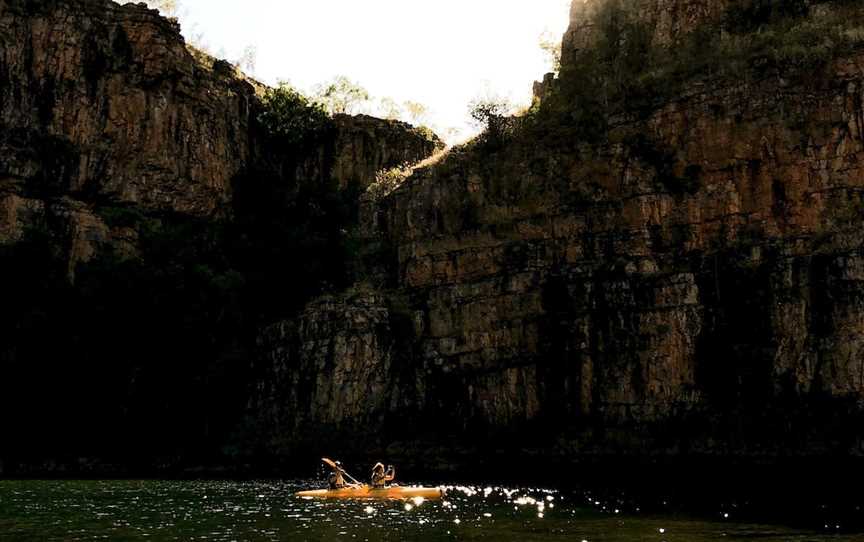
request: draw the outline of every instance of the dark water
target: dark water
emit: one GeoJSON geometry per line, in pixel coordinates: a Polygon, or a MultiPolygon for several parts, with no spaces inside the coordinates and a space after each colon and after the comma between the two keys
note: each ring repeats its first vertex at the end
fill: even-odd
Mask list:
{"type": "Polygon", "coordinates": [[[294,498],[293,492],[311,483],[282,481],[231,482],[219,481],[0,481],[0,540],[44,541],[49,540],[212,540],[217,541],[324,540],[405,540],[588,541],[592,542],[627,541],[685,542],[745,540],[776,541],[830,540],[840,542],[864,539],[864,535],[838,534],[839,525],[824,525],[822,531],[807,531],[778,526],[736,522],[735,509],[717,511],[714,518],[695,519],[677,515],[659,516],[617,508],[615,502],[604,502],[585,493],[569,494],[535,488],[450,487],[443,501],[325,501],[294,498]]]}

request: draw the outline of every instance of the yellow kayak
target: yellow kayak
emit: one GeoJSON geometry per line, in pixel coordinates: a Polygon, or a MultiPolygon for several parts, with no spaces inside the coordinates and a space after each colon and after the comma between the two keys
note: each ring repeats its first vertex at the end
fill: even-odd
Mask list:
{"type": "Polygon", "coordinates": [[[378,489],[374,489],[368,485],[352,486],[339,489],[326,489],[301,491],[294,494],[299,497],[349,499],[412,499],[416,498],[429,499],[440,499],[443,495],[443,490],[439,488],[432,488],[405,486],[394,486],[378,489]]]}

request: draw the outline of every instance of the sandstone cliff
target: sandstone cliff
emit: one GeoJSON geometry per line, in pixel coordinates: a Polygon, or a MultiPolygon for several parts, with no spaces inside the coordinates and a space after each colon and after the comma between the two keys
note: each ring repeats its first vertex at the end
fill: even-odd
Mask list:
{"type": "Polygon", "coordinates": [[[668,0],[638,0],[634,2],[625,2],[617,0],[576,0],[572,3],[570,17],[570,26],[564,37],[562,51],[566,61],[572,59],[572,55],[591,47],[603,36],[603,27],[609,24],[616,15],[609,7],[626,7],[630,13],[644,23],[651,35],[652,42],[661,45],[673,43],[683,35],[720,18],[734,2],[727,0],[696,0],[690,1],[668,0]]]}
{"type": "Polygon", "coordinates": [[[3,35],[2,100],[4,183],[37,184],[45,191],[91,198],[107,198],[126,203],[139,203],[148,208],[208,216],[229,201],[232,177],[248,164],[251,103],[255,94],[252,85],[227,72],[208,69],[196,62],[186,47],[177,25],[134,3],[121,6],[111,2],[37,2],[6,0],[0,5],[0,27],[3,35]]]}
{"type": "Polygon", "coordinates": [[[131,206],[148,213],[173,213],[206,218],[230,217],[236,179],[291,162],[278,173],[290,183],[323,183],[332,177],[343,189],[354,182],[364,187],[374,180],[376,171],[422,160],[441,146],[439,140],[405,124],[366,117],[337,116],[331,132],[315,151],[304,157],[286,157],[287,150],[270,146],[256,122],[261,85],[244,77],[227,63],[188,49],[177,24],[140,4],[119,5],[107,0],[71,0],[65,1],[3,0],[0,4],[0,234],[0,243],[19,240],[27,226],[58,222],[58,234],[71,249],[70,268],[89,260],[101,245],[110,246],[127,237],[127,232],[111,230],[98,215],[97,205],[131,206]]]}
{"type": "Polygon", "coordinates": [[[5,469],[45,459],[98,457],[171,466],[205,457],[236,462],[255,451],[272,458],[310,453],[329,445],[404,456],[437,468],[472,447],[551,458],[614,455],[860,455],[864,450],[864,257],[861,232],[864,186],[864,11],[854,2],[575,1],[560,79],[542,84],[542,103],[522,118],[499,121],[483,136],[387,187],[362,194],[381,170],[426,158],[440,143],[407,125],[363,117],[336,117],[322,138],[303,150],[285,148],[258,127],[259,87],[226,64],[188,52],[175,24],[142,7],[97,0],[0,0],[0,297],[0,412],[11,443],[0,451],[5,469]]]}
{"type": "Polygon", "coordinates": [[[111,458],[126,466],[138,459],[149,465],[171,466],[247,447],[236,435],[248,397],[252,353],[258,331],[329,288],[342,288],[353,246],[348,231],[357,206],[355,194],[373,182],[378,171],[417,162],[443,146],[434,135],[406,124],[367,117],[337,116],[304,145],[291,145],[271,134],[259,119],[268,106],[262,85],[245,77],[229,64],[187,47],[176,24],[141,4],[119,5],[108,0],[0,0],[0,300],[0,422],[7,430],[0,456],[10,471],[40,464],[98,465],[111,458]]]}
{"type": "MultiPolygon", "coordinates": [[[[615,95],[584,114],[585,105],[602,86],[580,95],[581,68],[602,58],[597,43],[608,47],[609,32],[598,19],[612,3],[575,1],[557,102],[516,123],[513,133],[498,133],[452,152],[439,164],[419,170],[383,201],[368,230],[377,231],[389,263],[383,274],[365,277],[379,288],[374,305],[348,296],[340,302],[353,321],[375,321],[381,334],[357,347],[336,349],[346,332],[331,303],[310,305],[302,319],[273,329],[292,329],[292,335],[267,333],[267,359],[285,387],[268,385],[258,402],[266,406],[298,393],[340,395],[351,405],[370,405],[345,417],[294,407],[274,426],[304,437],[317,428],[339,429],[343,435],[376,434],[381,445],[422,438],[452,448],[464,445],[537,448],[542,456],[592,454],[860,454],[864,451],[864,303],[862,236],[864,54],[859,46],[828,45],[830,53],[816,60],[788,53],[789,43],[753,46],[732,74],[722,64],[759,38],[740,29],[722,30],[730,19],[729,2],[643,2],[612,14],[632,25],[618,28],[619,36],[644,36],[662,53],[688,33],[702,31],[718,37],[703,47],[728,46],[729,56],[675,77],[669,96],[653,91],[647,106],[631,88],[622,108],[611,104],[615,95]],[[298,380],[303,375],[339,375],[323,385],[298,380]],[[369,391],[369,374],[391,383],[369,391]],[[513,443],[513,433],[531,436],[532,444],[513,443]],[[599,134],[585,129],[586,119],[603,126],[599,134]],[[328,366],[321,350],[341,354],[328,366]]],[[[795,32],[845,23],[852,34],[863,19],[860,7],[802,3],[806,10],[767,18],[764,32],[795,32]]],[[[297,451],[289,442],[280,441],[282,452],[297,451]]],[[[395,443],[388,451],[398,455],[405,445],[395,443]]],[[[612,51],[627,49],[623,38],[612,51]]]]}

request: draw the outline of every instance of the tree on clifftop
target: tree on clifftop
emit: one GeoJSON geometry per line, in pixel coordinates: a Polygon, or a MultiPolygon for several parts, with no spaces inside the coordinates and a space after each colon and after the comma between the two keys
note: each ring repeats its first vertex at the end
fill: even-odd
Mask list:
{"type": "Polygon", "coordinates": [[[248,45],[243,51],[241,56],[233,63],[239,68],[248,74],[252,74],[255,70],[257,62],[257,48],[253,45],[248,45]]]}
{"type": "Polygon", "coordinates": [[[294,146],[311,142],[325,129],[330,121],[326,113],[321,105],[312,101],[287,83],[281,81],[278,86],[267,90],[262,100],[263,109],[256,119],[273,138],[283,143],[294,146]]]}
{"type": "Polygon", "coordinates": [[[469,115],[475,125],[479,128],[484,129],[490,132],[498,133],[503,127],[506,117],[512,113],[513,107],[509,100],[503,97],[488,93],[485,95],[479,96],[469,103],[469,115]]]}
{"type": "Polygon", "coordinates": [[[561,68],[562,50],[562,41],[560,37],[547,30],[539,37],[539,45],[546,55],[552,72],[559,72],[561,68]]]}
{"type": "Polygon", "coordinates": [[[366,89],[344,76],[338,76],[332,81],[316,87],[314,95],[315,99],[331,114],[356,114],[362,104],[367,103],[370,99],[370,95],[366,89]]]}
{"type": "Polygon", "coordinates": [[[420,126],[426,125],[428,122],[428,116],[429,112],[427,107],[420,103],[411,101],[404,102],[404,107],[408,117],[408,121],[415,125],[420,126]]]}

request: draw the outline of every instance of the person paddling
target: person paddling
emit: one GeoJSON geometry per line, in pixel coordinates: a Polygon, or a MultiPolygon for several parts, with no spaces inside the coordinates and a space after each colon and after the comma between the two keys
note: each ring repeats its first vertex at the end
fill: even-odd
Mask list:
{"type": "Polygon", "coordinates": [[[371,480],[373,488],[377,489],[386,488],[386,483],[392,481],[395,477],[395,468],[391,465],[388,466],[386,472],[383,464],[379,462],[373,467],[371,480]]]}
{"type": "Polygon", "coordinates": [[[364,485],[360,483],[345,470],[340,462],[325,457],[321,460],[333,470],[328,477],[329,490],[336,490],[346,488],[354,488],[364,485]],[[345,482],[346,477],[351,482],[345,482]]]}
{"type": "Polygon", "coordinates": [[[329,489],[341,489],[347,486],[344,480],[344,476],[345,472],[340,461],[336,461],[333,465],[331,465],[332,470],[328,478],[329,489]]]}

